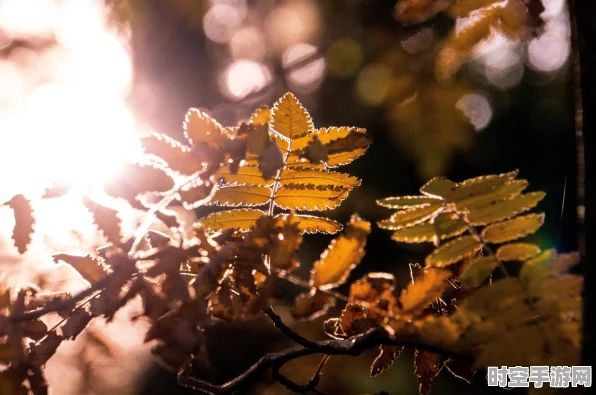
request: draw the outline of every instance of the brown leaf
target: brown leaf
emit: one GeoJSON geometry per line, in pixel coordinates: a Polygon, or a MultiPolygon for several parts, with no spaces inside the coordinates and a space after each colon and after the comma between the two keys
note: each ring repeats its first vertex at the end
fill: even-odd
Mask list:
{"type": "Polygon", "coordinates": [[[104,266],[101,263],[98,258],[93,257],[90,255],[83,256],[64,254],[55,254],[53,257],[54,262],[58,263],[60,261],[65,262],[78,272],[83,278],[91,284],[93,284],[99,281],[105,277],[106,273],[104,266]]]}
{"type": "Polygon", "coordinates": [[[26,323],[23,329],[23,335],[30,338],[34,340],[39,340],[46,335],[48,329],[46,325],[43,321],[39,320],[33,320],[26,323]]]}
{"type": "Polygon", "coordinates": [[[339,320],[339,328],[348,338],[365,332],[377,326],[375,322],[368,317],[367,309],[363,307],[349,303],[342,311],[339,320]]]}
{"type": "Polygon", "coordinates": [[[276,143],[271,141],[267,145],[263,151],[259,156],[258,160],[259,164],[259,169],[264,177],[262,178],[268,179],[276,175],[278,170],[283,167],[284,162],[283,155],[279,147],[276,143]]]}
{"type": "Polygon", "coordinates": [[[397,345],[383,345],[379,347],[380,352],[373,362],[371,366],[370,372],[371,378],[379,375],[385,371],[390,368],[394,361],[400,354],[404,347],[397,345]]]}
{"type": "Polygon", "coordinates": [[[149,192],[165,192],[171,190],[174,186],[174,181],[165,171],[154,166],[129,163],[122,167],[117,175],[104,182],[104,189],[107,194],[116,198],[121,198],[125,200],[134,208],[143,209],[143,207],[136,198],[138,195],[149,192]]]}
{"type": "Polygon", "coordinates": [[[91,320],[92,316],[83,306],[74,312],[66,321],[61,327],[62,333],[65,339],[75,339],[87,326],[91,320]]]}
{"type": "Polygon", "coordinates": [[[35,222],[33,215],[33,210],[29,201],[22,195],[15,195],[12,199],[3,204],[6,205],[14,210],[15,224],[13,231],[12,238],[20,254],[25,253],[29,244],[32,240],[31,236],[33,232],[33,226],[35,222]]]}
{"type": "Polygon", "coordinates": [[[352,269],[359,264],[365,253],[364,248],[366,243],[367,237],[371,230],[371,226],[370,222],[363,220],[357,215],[352,215],[350,220],[345,229],[340,236],[334,239],[326,250],[321,255],[320,259],[315,263],[311,272],[311,277],[310,282],[312,286],[323,289],[330,289],[342,284],[346,281],[352,269]]]}
{"type": "Polygon", "coordinates": [[[312,320],[326,313],[329,308],[335,305],[335,299],[328,295],[314,289],[307,293],[298,294],[294,301],[294,305],[291,311],[293,317],[301,319],[312,320]]]}
{"type": "Polygon", "coordinates": [[[414,282],[410,283],[406,289],[402,293],[399,300],[402,313],[416,315],[422,312],[428,305],[441,296],[448,284],[445,280],[452,276],[449,270],[432,267],[427,267],[422,273],[414,282]]]}
{"type": "Polygon", "coordinates": [[[54,182],[50,188],[46,188],[42,197],[44,199],[50,199],[59,198],[63,196],[69,192],[73,185],[66,183],[54,182]]]}
{"type": "Polygon", "coordinates": [[[456,359],[450,358],[445,362],[444,366],[452,375],[469,383],[471,382],[476,371],[471,363],[456,359]]]}
{"type": "Polygon", "coordinates": [[[161,344],[159,344],[152,348],[151,352],[155,356],[157,360],[165,369],[176,372],[180,369],[191,356],[189,352],[177,346],[173,346],[161,344]]]}
{"type": "Polygon", "coordinates": [[[64,339],[64,338],[56,333],[56,331],[51,331],[47,337],[40,342],[32,346],[30,350],[31,363],[35,365],[44,365],[55,353],[58,347],[64,339]]]}
{"type": "Polygon", "coordinates": [[[83,199],[83,203],[93,216],[95,223],[109,241],[115,245],[120,245],[122,237],[121,234],[121,221],[117,214],[117,211],[107,207],[102,206],[85,196],[83,199]]]}
{"type": "Polygon", "coordinates": [[[146,235],[147,240],[152,248],[160,248],[166,246],[171,240],[171,238],[165,234],[161,232],[154,230],[149,230],[146,235]]]}
{"type": "Polygon", "coordinates": [[[441,357],[440,354],[423,350],[417,349],[415,351],[414,358],[415,374],[419,383],[419,392],[421,395],[425,395],[429,393],[435,377],[439,373],[441,357]]]}
{"type": "Polygon", "coordinates": [[[168,246],[157,253],[152,258],[157,260],[156,264],[148,269],[145,274],[149,277],[154,277],[167,272],[174,272],[180,270],[180,265],[185,262],[188,257],[187,251],[176,246],[168,246]]]}
{"type": "Polygon", "coordinates": [[[30,366],[28,370],[27,375],[29,385],[32,395],[48,395],[49,391],[48,385],[42,369],[38,366],[30,366]]]}

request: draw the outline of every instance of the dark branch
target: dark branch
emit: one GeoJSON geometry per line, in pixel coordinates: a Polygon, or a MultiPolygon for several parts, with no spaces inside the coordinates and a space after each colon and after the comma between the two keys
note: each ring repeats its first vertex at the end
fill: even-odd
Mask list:
{"type": "Polygon", "coordinates": [[[310,348],[317,348],[317,343],[311,341],[301,336],[286,325],[270,306],[269,308],[262,310],[271,320],[274,324],[277,329],[278,329],[289,338],[296,343],[305,347],[310,348]]]}
{"type": "MultiPolygon", "coordinates": [[[[279,352],[266,354],[239,376],[223,384],[217,385],[190,376],[190,370],[187,366],[178,373],[178,382],[182,385],[210,394],[230,394],[239,389],[249,381],[271,368],[279,370],[284,364],[304,356],[316,354],[331,355],[343,355],[358,356],[365,350],[375,348],[380,345],[391,344],[397,344],[435,352],[445,355],[454,355],[451,351],[435,346],[420,344],[410,341],[399,341],[395,339],[383,328],[379,327],[354,338],[343,340],[330,340],[314,342],[309,342],[310,346],[299,345],[279,352]]],[[[471,356],[463,355],[456,356],[466,360],[471,360],[471,356]]],[[[286,383],[291,382],[287,379],[286,383]]]]}

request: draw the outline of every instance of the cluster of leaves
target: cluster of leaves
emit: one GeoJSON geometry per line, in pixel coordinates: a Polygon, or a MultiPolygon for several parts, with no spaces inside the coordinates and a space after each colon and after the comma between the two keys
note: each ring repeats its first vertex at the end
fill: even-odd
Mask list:
{"type": "MultiPolygon", "coordinates": [[[[415,370],[422,394],[428,393],[435,376],[443,366],[459,377],[471,379],[475,369],[493,365],[577,364],[580,344],[582,278],[566,273],[578,261],[577,255],[563,255],[517,240],[535,232],[543,223],[543,214],[525,214],[545,196],[542,192],[522,193],[529,183],[515,178],[518,171],[474,178],[459,183],[436,177],[422,187],[420,196],[391,197],[378,203],[398,211],[377,225],[393,231],[394,241],[435,244],[435,249],[427,256],[424,268],[412,265],[412,282],[398,294],[393,274],[372,272],[351,284],[348,297],[334,289],[347,281],[353,268],[361,262],[371,223],[355,215],[313,265],[307,281],[291,273],[300,265],[297,255],[305,232],[337,233],[343,226],[328,218],[298,213],[336,207],[360,181],[348,175],[327,170],[350,162],[365,152],[371,140],[363,130],[352,128],[314,129],[310,117],[294,96],[286,93],[271,109],[261,108],[248,121],[226,129],[201,111],[190,109],[184,124],[186,141],[181,143],[159,134],[142,140],[147,156],[142,163],[131,164],[122,178],[103,185],[110,196],[127,200],[132,207],[145,211],[148,219],[132,237],[123,237],[118,212],[84,196],[84,202],[108,242],[89,255],[55,254],[54,261],[70,265],[90,285],[76,294],[45,293],[33,286],[19,289],[0,287],[0,390],[5,393],[46,395],[48,389],[41,369],[62,343],[78,337],[94,317],[103,317],[108,323],[121,308],[140,295],[143,310],[131,318],[150,322],[144,341],[156,343],[152,351],[164,365],[178,372],[180,382],[203,391],[217,393],[232,392],[253,376],[271,367],[274,377],[289,388],[304,392],[315,388],[322,367],[332,354],[357,355],[366,348],[379,347],[379,354],[372,363],[371,376],[379,375],[390,366],[405,346],[415,348],[415,370]],[[218,321],[247,320],[263,312],[299,346],[264,356],[242,375],[219,386],[192,377],[193,364],[208,372],[210,364],[205,335],[218,321]],[[347,302],[339,317],[326,320],[323,329],[333,340],[313,343],[290,330],[273,310],[271,302],[278,280],[288,280],[307,289],[294,300],[293,314],[300,319],[323,315],[338,299],[347,302]],[[278,371],[286,362],[309,354],[326,354],[316,377],[305,387],[293,382],[278,371]],[[183,221],[173,213],[213,204],[225,208],[194,222],[191,233],[182,231],[183,221]],[[62,318],[51,328],[44,319],[50,313],[62,318]],[[156,223],[169,230],[164,234],[151,228],[156,223]],[[493,275],[494,269],[502,268],[503,276],[493,275]]],[[[13,238],[19,251],[25,252],[33,230],[32,204],[20,194],[6,203],[16,212],[13,238]]],[[[57,196],[57,190],[50,190],[45,198],[57,196]]]]}

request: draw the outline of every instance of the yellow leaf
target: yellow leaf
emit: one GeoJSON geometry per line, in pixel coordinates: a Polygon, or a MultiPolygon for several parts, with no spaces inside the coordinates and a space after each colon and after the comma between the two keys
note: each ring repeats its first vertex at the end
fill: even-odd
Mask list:
{"type": "Polygon", "coordinates": [[[478,251],[482,248],[482,244],[474,236],[463,236],[447,243],[434,250],[426,259],[426,265],[429,266],[443,267],[455,263],[472,254],[478,251]]]}
{"type": "Polygon", "coordinates": [[[460,0],[453,3],[448,9],[446,13],[450,16],[455,18],[458,17],[464,17],[468,16],[471,12],[491,5],[495,3],[500,2],[500,0],[460,0]]]}
{"type": "Polygon", "coordinates": [[[392,233],[392,239],[399,242],[415,243],[428,242],[434,242],[435,238],[442,240],[459,235],[467,229],[467,225],[457,214],[451,213],[440,213],[434,218],[434,222],[424,222],[397,230],[392,233]]]}
{"type": "Polygon", "coordinates": [[[527,180],[511,180],[489,193],[475,196],[455,202],[455,204],[458,210],[462,211],[467,209],[470,210],[502,200],[510,199],[518,195],[527,188],[528,184],[527,180]]]}
{"type": "Polygon", "coordinates": [[[314,130],[312,120],[310,116],[304,107],[300,103],[294,95],[290,93],[286,93],[274,106],[271,111],[272,128],[278,133],[290,141],[307,135],[314,130]]]}
{"type": "Polygon", "coordinates": [[[518,175],[519,171],[516,170],[511,172],[494,175],[488,175],[476,177],[471,179],[465,180],[457,184],[456,188],[445,195],[446,200],[452,203],[456,203],[459,201],[471,199],[480,196],[492,193],[493,192],[508,182],[512,180],[518,175]]]}
{"type": "Polygon", "coordinates": [[[272,178],[267,180],[263,178],[262,173],[258,167],[245,165],[239,167],[237,173],[232,173],[229,166],[226,165],[221,167],[214,175],[215,179],[220,179],[226,184],[232,185],[237,184],[245,184],[267,186],[273,185],[276,179],[272,178]]]}
{"type": "Polygon", "coordinates": [[[527,243],[512,243],[500,247],[496,253],[497,258],[503,261],[524,261],[535,256],[540,252],[540,248],[535,245],[527,243]]]}
{"type": "Polygon", "coordinates": [[[253,124],[258,125],[263,125],[269,123],[270,123],[271,117],[271,112],[268,106],[262,106],[254,111],[250,118],[250,122],[253,124]]]}
{"type": "Polygon", "coordinates": [[[266,213],[263,211],[255,209],[235,209],[237,210],[224,211],[213,213],[205,217],[199,219],[197,222],[210,230],[214,232],[227,230],[228,229],[238,229],[242,231],[247,231],[256,224],[256,221],[266,213]]]}
{"type": "Polygon", "coordinates": [[[544,198],[545,194],[544,192],[533,192],[531,193],[523,194],[508,200],[503,200],[471,210],[466,216],[471,224],[476,226],[485,225],[503,220],[529,210],[534,207],[544,198]]]}
{"type": "Polygon", "coordinates": [[[380,228],[392,230],[397,230],[423,222],[439,213],[443,209],[442,202],[443,201],[437,200],[436,203],[430,204],[426,206],[417,207],[407,210],[398,211],[389,218],[378,222],[380,228]]]}
{"type": "Polygon", "coordinates": [[[351,270],[359,263],[365,254],[364,247],[366,243],[367,237],[371,230],[371,223],[353,214],[343,233],[332,241],[328,248],[322,253],[320,259],[315,263],[311,272],[310,284],[314,287],[322,289],[330,289],[342,284],[346,281],[351,270]]]}
{"type": "Polygon", "coordinates": [[[459,235],[468,229],[467,225],[459,215],[454,213],[439,213],[434,219],[433,224],[435,232],[437,237],[441,240],[447,239],[459,235]]]}
{"type": "Polygon", "coordinates": [[[336,301],[334,298],[320,291],[314,289],[307,293],[302,293],[297,296],[294,301],[294,305],[291,311],[292,316],[295,318],[312,320],[326,313],[329,308],[335,305],[336,301]]]}
{"type": "Polygon", "coordinates": [[[332,185],[334,184],[321,185],[307,184],[288,182],[280,186],[275,193],[274,201],[275,205],[283,209],[296,210],[323,210],[336,208],[343,200],[347,198],[352,187],[348,185],[332,185]]]}
{"type": "MultiPolygon", "coordinates": [[[[302,214],[292,214],[293,219],[294,218],[301,233],[322,233],[333,234],[342,230],[343,226],[338,222],[325,217],[319,217],[302,214]]],[[[289,214],[280,214],[275,217],[278,218],[287,218],[289,214]]]]}
{"type": "Polygon", "coordinates": [[[443,196],[447,195],[453,191],[457,187],[456,183],[444,177],[435,177],[429,181],[424,185],[420,188],[420,192],[428,196],[435,198],[439,198],[443,199],[443,196]]]}
{"type": "Polygon", "coordinates": [[[423,312],[428,306],[428,305],[441,296],[448,284],[446,281],[451,275],[449,270],[432,267],[424,269],[421,275],[412,282],[408,286],[401,294],[399,301],[401,305],[401,309],[400,314],[404,314],[417,315],[423,312]]]}
{"type": "Polygon", "coordinates": [[[350,190],[360,185],[361,181],[357,178],[344,173],[330,171],[302,170],[289,169],[282,172],[280,179],[280,184],[283,185],[291,183],[301,183],[314,186],[316,188],[324,187],[327,188],[332,188],[342,187],[350,190]]]}
{"type": "Polygon", "coordinates": [[[223,147],[224,144],[228,138],[223,127],[220,124],[205,113],[195,108],[190,108],[186,114],[183,126],[185,135],[191,145],[195,147],[200,143],[204,143],[219,148],[223,147]]]}
{"type": "Polygon", "coordinates": [[[241,206],[253,206],[262,205],[268,203],[271,197],[271,189],[265,186],[255,185],[236,185],[234,186],[225,186],[218,188],[210,201],[205,205],[212,205],[236,207],[241,206]]]}
{"type": "Polygon", "coordinates": [[[468,265],[460,277],[461,285],[466,289],[478,287],[488,279],[494,270],[499,264],[497,260],[492,256],[486,256],[475,259],[470,265],[468,265]]]}
{"type": "Polygon", "coordinates": [[[526,261],[523,265],[518,276],[521,280],[526,282],[551,276],[551,269],[557,257],[557,253],[555,249],[549,249],[526,261]]]}
{"type": "Polygon", "coordinates": [[[163,134],[158,134],[152,133],[150,136],[139,139],[146,154],[156,157],[164,161],[170,169],[185,175],[191,175],[198,171],[203,169],[202,162],[193,156],[190,148],[182,145],[181,143],[163,134]]]}
{"type": "Polygon", "coordinates": [[[530,214],[517,217],[513,219],[493,224],[486,227],[482,232],[482,237],[485,242],[496,243],[501,243],[521,238],[533,233],[541,227],[544,222],[544,213],[539,214],[530,214]]]}
{"type": "Polygon", "coordinates": [[[424,196],[401,196],[399,197],[390,197],[378,200],[377,199],[377,204],[384,207],[395,209],[399,209],[419,207],[427,206],[436,202],[437,199],[424,196]]]}

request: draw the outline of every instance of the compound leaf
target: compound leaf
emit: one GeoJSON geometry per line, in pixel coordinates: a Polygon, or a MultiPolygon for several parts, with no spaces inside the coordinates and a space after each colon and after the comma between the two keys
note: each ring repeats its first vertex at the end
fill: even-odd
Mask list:
{"type": "Polygon", "coordinates": [[[462,286],[467,289],[477,287],[486,281],[491,275],[494,270],[500,263],[492,256],[484,256],[474,259],[465,269],[460,278],[462,286]]]}
{"type": "Polygon", "coordinates": [[[401,196],[399,197],[390,197],[378,200],[377,199],[377,204],[383,207],[394,209],[402,209],[418,207],[422,206],[426,206],[436,202],[438,199],[433,198],[425,196],[401,196]]]}
{"type": "Polygon", "coordinates": [[[389,218],[378,222],[378,226],[381,228],[391,230],[397,230],[420,223],[438,214],[443,208],[441,200],[439,200],[425,206],[421,206],[406,210],[397,211],[389,218]]]}
{"type": "Polygon", "coordinates": [[[537,205],[545,196],[545,192],[533,192],[521,195],[520,195],[508,200],[503,200],[484,206],[478,207],[467,214],[467,219],[471,224],[476,226],[485,225],[503,220],[529,210],[537,205]]]}
{"type": "Polygon", "coordinates": [[[223,147],[229,136],[225,132],[224,128],[220,124],[205,113],[195,108],[190,108],[186,114],[184,123],[183,125],[185,136],[192,146],[196,147],[198,144],[203,143],[219,148],[223,147]]]}
{"type": "Polygon", "coordinates": [[[247,231],[254,226],[259,218],[266,214],[264,211],[256,209],[237,209],[235,210],[223,211],[210,214],[205,217],[200,219],[199,223],[206,228],[213,232],[224,231],[228,229],[238,229],[242,231],[247,231]]]}
{"type": "Polygon", "coordinates": [[[540,253],[540,248],[535,245],[527,243],[512,243],[500,247],[496,253],[497,258],[503,261],[524,261],[533,257],[540,253]]]}

